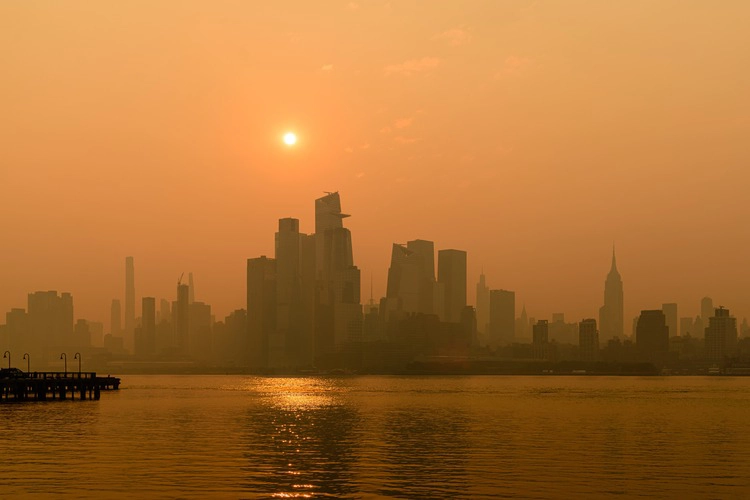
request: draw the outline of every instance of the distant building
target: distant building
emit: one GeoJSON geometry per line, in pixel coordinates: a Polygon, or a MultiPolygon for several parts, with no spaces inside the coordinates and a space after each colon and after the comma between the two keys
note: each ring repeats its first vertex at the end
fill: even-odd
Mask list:
{"type": "Polygon", "coordinates": [[[529,320],[524,303],[520,317],[516,319],[515,332],[515,338],[517,341],[528,342],[529,336],[529,320]]]}
{"type": "Polygon", "coordinates": [[[614,337],[623,337],[624,329],[624,310],[623,285],[621,277],[617,269],[615,252],[613,247],[611,268],[605,281],[604,300],[604,305],[600,308],[599,317],[599,321],[601,340],[605,342],[614,337]]]}
{"type": "Polygon", "coordinates": [[[580,356],[583,361],[592,362],[598,360],[599,352],[599,333],[597,329],[596,319],[585,319],[579,323],[578,331],[579,339],[579,350],[580,356]]]}
{"type": "Polygon", "coordinates": [[[269,348],[272,336],[275,334],[277,317],[276,308],[277,301],[276,292],[276,263],[274,259],[270,259],[264,256],[247,260],[247,311],[248,347],[246,361],[250,366],[258,368],[269,368],[269,348]]]}
{"type": "Polygon", "coordinates": [[[174,333],[172,345],[176,352],[186,355],[189,354],[189,330],[190,326],[189,303],[189,285],[178,283],[177,288],[177,299],[173,304],[172,308],[174,333]]]}
{"type": "Polygon", "coordinates": [[[351,232],[343,226],[343,219],[350,215],[342,213],[339,193],[333,192],[315,200],[315,245],[316,273],[315,340],[314,351],[317,357],[339,352],[344,344],[361,341],[363,314],[360,296],[361,291],[360,270],[354,265],[351,232]]]}
{"type": "Polygon", "coordinates": [[[432,314],[436,311],[434,306],[435,284],[434,259],[434,247],[433,242],[422,240],[412,240],[405,245],[393,243],[391,259],[391,264],[388,271],[388,277],[386,298],[397,300],[401,311],[407,313],[415,313],[432,314]]]}
{"type": "Polygon", "coordinates": [[[643,310],[638,320],[636,332],[636,347],[642,360],[653,362],[657,367],[666,363],[669,350],[669,332],[664,313],[660,310],[643,310]]]}
{"type": "Polygon", "coordinates": [[[479,280],[476,286],[476,306],[477,328],[480,333],[484,334],[488,334],[489,318],[489,288],[487,285],[483,271],[480,275],[479,280]]]}
{"type": "Polygon", "coordinates": [[[123,339],[124,348],[132,353],[134,348],[134,335],[136,323],[135,298],[135,294],[134,261],[133,257],[126,257],[126,277],[125,300],[125,325],[123,339]]]}
{"type": "Polygon", "coordinates": [[[195,360],[206,362],[210,360],[212,349],[212,323],[211,306],[202,302],[199,301],[188,304],[189,314],[189,320],[188,333],[189,339],[188,344],[190,357],[195,360]]]}
{"type": "Polygon", "coordinates": [[[734,354],[737,346],[738,336],[736,318],[731,316],[728,309],[720,308],[715,309],[715,314],[709,318],[709,325],[705,330],[705,348],[707,361],[717,364],[723,362],[725,358],[734,354]]]}
{"type": "Polygon", "coordinates": [[[549,339],[548,320],[540,320],[532,326],[532,356],[536,359],[548,359],[549,351],[549,339]]]}
{"type": "Polygon", "coordinates": [[[709,326],[709,319],[713,316],[715,311],[712,298],[706,296],[701,299],[701,314],[702,324],[703,330],[709,326]]]}
{"type": "Polygon", "coordinates": [[[679,336],[680,332],[678,326],[678,305],[675,303],[666,303],[662,305],[662,310],[665,316],[666,320],[667,327],[669,328],[669,333],[670,337],[675,336],[679,336]]]}
{"type": "Polygon", "coordinates": [[[122,325],[121,302],[117,299],[112,300],[110,315],[110,334],[115,337],[120,337],[122,330],[122,325]]]}
{"type": "Polygon", "coordinates": [[[504,290],[490,290],[489,339],[490,345],[495,347],[511,343],[515,340],[515,292],[504,290]]]}
{"type": "Polygon", "coordinates": [[[279,219],[279,229],[275,236],[276,288],[276,329],[269,339],[269,367],[275,368],[288,367],[312,367],[314,354],[313,346],[315,322],[314,312],[315,300],[315,254],[314,237],[299,232],[299,220],[292,218],[279,219]]]}
{"type": "Polygon", "coordinates": [[[444,288],[444,317],[440,320],[454,323],[460,323],[462,312],[467,304],[467,254],[465,251],[450,249],[438,251],[438,282],[442,284],[444,288]]]}
{"type": "Polygon", "coordinates": [[[34,354],[41,354],[42,358],[37,359],[46,359],[67,348],[82,348],[75,345],[73,333],[74,325],[73,299],[70,293],[63,293],[59,294],[55,291],[40,291],[28,294],[28,331],[30,344],[34,354]]]}
{"type": "Polygon", "coordinates": [[[142,297],[142,315],[140,328],[136,328],[135,345],[135,354],[141,357],[154,355],[156,351],[156,305],[155,298],[151,297],[142,297]]]}
{"type": "Polygon", "coordinates": [[[680,320],[680,324],[679,328],[680,336],[686,336],[688,335],[692,336],[696,336],[696,332],[694,330],[694,323],[692,317],[681,317],[680,320]]]}

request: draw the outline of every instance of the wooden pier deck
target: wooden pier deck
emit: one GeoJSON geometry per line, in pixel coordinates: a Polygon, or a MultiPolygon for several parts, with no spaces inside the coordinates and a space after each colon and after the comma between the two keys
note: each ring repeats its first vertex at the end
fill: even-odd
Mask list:
{"type": "Polygon", "coordinates": [[[14,369],[0,370],[0,403],[14,401],[41,401],[74,399],[87,400],[98,400],[102,391],[119,390],[120,379],[116,377],[98,377],[95,372],[24,372],[14,369]]]}

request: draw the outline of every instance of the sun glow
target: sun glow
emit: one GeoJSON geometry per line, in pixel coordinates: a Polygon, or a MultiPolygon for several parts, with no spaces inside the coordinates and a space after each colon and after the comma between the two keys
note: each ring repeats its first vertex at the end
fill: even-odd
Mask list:
{"type": "Polygon", "coordinates": [[[284,134],[283,138],[283,142],[288,146],[292,146],[296,144],[297,142],[297,137],[295,133],[291,132],[288,132],[284,134]]]}

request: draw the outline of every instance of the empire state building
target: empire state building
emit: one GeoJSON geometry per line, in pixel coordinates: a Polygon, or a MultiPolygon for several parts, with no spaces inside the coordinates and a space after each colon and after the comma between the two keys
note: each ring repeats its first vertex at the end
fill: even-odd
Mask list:
{"type": "Polygon", "coordinates": [[[600,340],[604,342],[615,337],[623,338],[624,317],[623,296],[623,285],[621,277],[617,269],[616,262],[615,252],[613,247],[611,268],[605,281],[604,296],[604,304],[599,311],[600,340]]]}

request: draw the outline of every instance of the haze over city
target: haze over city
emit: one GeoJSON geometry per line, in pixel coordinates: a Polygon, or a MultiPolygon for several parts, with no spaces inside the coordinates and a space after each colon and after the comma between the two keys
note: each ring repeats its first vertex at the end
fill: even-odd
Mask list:
{"type": "Polygon", "coordinates": [[[0,311],[24,306],[28,291],[67,290],[75,296],[76,316],[107,322],[111,298],[123,296],[122,258],[132,254],[138,265],[138,296],[172,297],[179,274],[193,271],[199,296],[221,317],[244,305],[246,258],[273,254],[273,233],[279,217],[298,217],[303,232],[313,232],[313,199],[336,189],[343,194],[366,302],[372,277],[375,300],[384,295],[391,244],[419,238],[435,241],[436,248],[459,248],[468,251],[469,300],[482,267],[492,288],[515,289],[518,303],[539,319],[561,311],[572,319],[596,317],[613,242],[626,289],[625,320],[665,302],[677,302],[685,316],[698,315],[700,298],[708,294],[740,318],[749,314],[746,207],[748,106],[747,2],[723,2],[720,7],[685,1],[653,4],[634,2],[495,2],[447,3],[429,11],[412,2],[277,2],[267,5],[192,2],[122,5],[11,3],[0,5],[0,43],[14,49],[0,52],[0,99],[5,117],[0,123],[0,219],[4,234],[0,254],[0,311]],[[281,140],[289,130],[299,138],[292,148],[281,140]]]}

